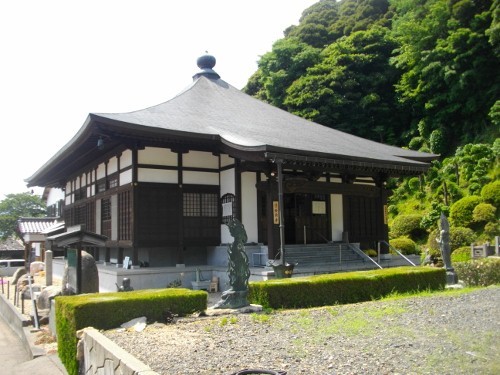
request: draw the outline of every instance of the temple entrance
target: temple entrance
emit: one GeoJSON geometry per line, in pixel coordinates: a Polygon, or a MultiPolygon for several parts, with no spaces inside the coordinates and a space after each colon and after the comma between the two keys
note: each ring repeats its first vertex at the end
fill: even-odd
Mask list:
{"type": "Polygon", "coordinates": [[[307,244],[326,243],[330,238],[329,219],[330,206],[327,194],[289,193],[283,195],[285,231],[285,244],[307,244]]]}

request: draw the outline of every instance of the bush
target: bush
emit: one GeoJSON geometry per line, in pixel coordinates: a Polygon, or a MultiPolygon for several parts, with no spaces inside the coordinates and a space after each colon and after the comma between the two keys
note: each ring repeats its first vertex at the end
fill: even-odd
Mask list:
{"type": "Polygon", "coordinates": [[[467,196],[455,202],[450,208],[450,219],[452,224],[457,227],[466,227],[470,225],[473,221],[473,211],[476,206],[482,201],[481,197],[477,196],[467,196]]]}
{"type": "Polygon", "coordinates": [[[460,281],[463,281],[466,286],[486,286],[500,283],[500,258],[485,258],[478,260],[472,260],[468,262],[460,262],[453,265],[460,281]]]}
{"type": "Polygon", "coordinates": [[[463,246],[453,251],[451,255],[451,259],[452,263],[463,262],[465,262],[471,260],[471,247],[469,246],[463,246]]]}
{"type": "Polygon", "coordinates": [[[419,252],[414,241],[407,237],[401,237],[390,240],[390,245],[398,250],[403,254],[405,255],[418,254],[419,252]]]}
{"type": "Polygon", "coordinates": [[[367,256],[372,257],[376,257],[378,254],[376,250],[372,249],[365,249],[367,250],[363,250],[363,251],[367,256]]]}
{"type": "Polygon", "coordinates": [[[490,183],[484,186],[481,191],[481,196],[484,201],[493,204],[496,208],[500,207],[500,180],[496,180],[496,181],[490,183]]]}
{"type": "MultiPolygon", "coordinates": [[[[460,247],[467,246],[474,242],[476,238],[476,235],[472,229],[463,227],[450,227],[450,248],[452,252],[460,247]]],[[[434,229],[429,235],[427,243],[427,246],[431,255],[440,255],[440,250],[439,243],[435,240],[440,238],[440,229],[434,229]]]]}
{"type": "Polygon", "coordinates": [[[249,302],[262,305],[267,308],[300,308],[362,302],[385,296],[395,292],[403,293],[412,291],[431,290],[443,289],[446,282],[446,271],[441,268],[419,267],[396,267],[398,268],[380,269],[369,271],[361,271],[282,279],[274,279],[258,282],[251,282],[249,288],[249,302]]]}
{"type": "Polygon", "coordinates": [[[492,239],[500,233],[500,223],[497,221],[492,221],[494,222],[490,222],[485,225],[483,234],[487,237],[491,239],[492,239]]]}
{"type": "Polygon", "coordinates": [[[473,221],[476,222],[487,222],[492,221],[495,219],[496,207],[489,203],[480,203],[474,208],[473,213],[473,221]]]}
{"type": "Polygon", "coordinates": [[[164,320],[163,315],[167,310],[178,315],[182,315],[205,310],[207,306],[207,293],[203,291],[194,291],[186,289],[181,289],[167,288],[169,289],[145,290],[126,292],[85,294],[73,296],[62,296],[56,297],[56,325],[58,348],[58,354],[69,375],[78,375],[78,363],[76,358],[77,342],[76,331],[89,326],[99,329],[107,329],[119,327],[123,323],[143,315],[151,322],[164,320]]]}
{"type": "Polygon", "coordinates": [[[408,214],[396,216],[391,225],[390,232],[392,237],[397,238],[397,237],[408,236],[417,239],[422,238],[426,234],[425,229],[421,228],[420,223],[422,219],[422,215],[416,214],[408,214]]]}

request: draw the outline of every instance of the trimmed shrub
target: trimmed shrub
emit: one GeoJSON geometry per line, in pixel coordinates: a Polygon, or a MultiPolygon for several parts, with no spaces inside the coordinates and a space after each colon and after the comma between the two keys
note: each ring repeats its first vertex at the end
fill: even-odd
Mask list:
{"type": "Polygon", "coordinates": [[[390,240],[390,245],[398,250],[403,254],[405,255],[418,254],[419,252],[414,241],[407,237],[401,237],[390,240]]]}
{"type": "MultiPolygon", "coordinates": [[[[467,246],[474,242],[476,238],[476,235],[472,229],[463,227],[450,227],[450,248],[452,252],[456,249],[460,247],[467,246]]],[[[434,229],[429,235],[427,243],[427,246],[431,255],[440,255],[440,250],[439,243],[435,240],[440,238],[440,229],[434,229]]]]}
{"type": "Polygon", "coordinates": [[[496,217],[495,215],[496,211],[496,207],[489,203],[480,203],[474,208],[473,213],[473,221],[476,222],[486,222],[493,221],[496,217]]]}
{"type": "Polygon", "coordinates": [[[491,239],[492,239],[500,233],[500,224],[498,221],[495,221],[487,223],[485,225],[483,234],[487,237],[491,239]]]}
{"type": "Polygon", "coordinates": [[[484,201],[493,204],[496,208],[500,207],[500,180],[496,180],[496,181],[490,183],[484,186],[481,191],[481,196],[484,201]]]}
{"type": "Polygon", "coordinates": [[[58,354],[69,375],[78,375],[78,364],[76,356],[77,346],[76,331],[89,326],[99,329],[106,329],[115,328],[126,322],[138,317],[145,316],[149,322],[163,321],[165,311],[169,311],[174,314],[183,315],[205,310],[207,306],[207,293],[203,291],[196,291],[184,289],[167,288],[169,289],[154,289],[126,292],[86,294],[71,296],[56,296],[56,323],[58,350],[58,354]]]}
{"type": "Polygon", "coordinates": [[[383,297],[395,292],[401,293],[425,290],[438,290],[443,289],[446,282],[446,272],[443,268],[420,267],[399,267],[393,268],[341,273],[284,279],[275,279],[258,282],[251,282],[249,288],[249,302],[262,305],[267,308],[302,308],[361,302],[383,297]]]}
{"type": "Polygon", "coordinates": [[[454,268],[460,281],[464,282],[465,286],[486,286],[500,283],[500,258],[485,258],[478,260],[472,260],[468,262],[461,262],[454,264],[454,268]]]}
{"type": "Polygon", "coordinates": [[[451,255],[451,257],[452,263],[463,262],[465,262],[471,260],[471,247],[469,246],[463,246],[453,251],[451,255]]]}
{"type": "Polygon", "coordinates": [[[405,215],[399,215],[395,217],[391,225],[390,230],[391,236],[395,238],[406,236],[417,239],[421,238],[427,233],[420,225],[422,219],[422,215],[416,214],[407,214],[405,215]]]}
{"type": "Polygon", "coordinates": [[[473,210],[478,204],[482,202],[482,198],[478,196],[467,196],[455,202],[450,208],[450,220],[453,225],[457,227],[466,227],[470,225],[473,221],[473,210]]]}

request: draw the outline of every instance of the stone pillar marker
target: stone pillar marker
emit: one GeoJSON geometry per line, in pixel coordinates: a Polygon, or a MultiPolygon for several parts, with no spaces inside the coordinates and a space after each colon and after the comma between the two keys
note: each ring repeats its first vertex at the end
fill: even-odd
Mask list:
{"type": "Polygon", "coordinates": [[[46,286],[48,286],[52,285],[53,281],[53,253],[50,249],[45,252],[45,274],[46,286]]]}

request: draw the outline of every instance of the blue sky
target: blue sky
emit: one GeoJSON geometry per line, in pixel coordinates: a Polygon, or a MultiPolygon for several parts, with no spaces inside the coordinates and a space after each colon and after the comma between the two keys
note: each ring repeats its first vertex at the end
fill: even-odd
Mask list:
{"type": "Polygon", "coordinates": [[[271,50],[273,42],[283,37],[283,30],[293,24],[297,24],[303,10],[318,0],[255,0],[249,1],[227,0],[181,0],[177,1],[155,0],[72,0],[19,0],[0,2],[0,100],[1,105],[0,184],[0,201],[7,194],[28,191],[24,179],[30,176],[58,151],[80,128],[89,112],[127,112],[147,107],[168,100],[191,83],[193,74],[197,72],[196,59],[206,51],[217,58],[216,70],[223,80],[240,89],[257,69],[258,57],[271,50]]]}

